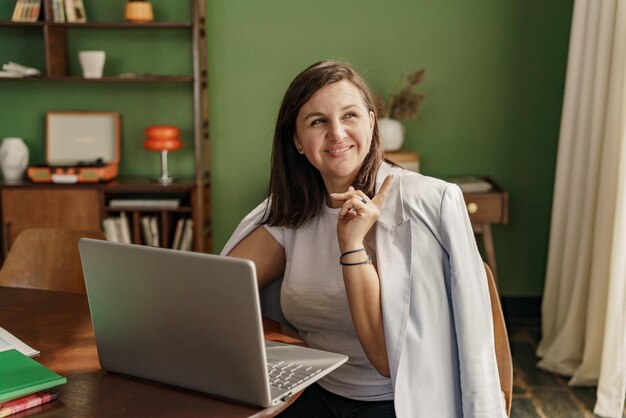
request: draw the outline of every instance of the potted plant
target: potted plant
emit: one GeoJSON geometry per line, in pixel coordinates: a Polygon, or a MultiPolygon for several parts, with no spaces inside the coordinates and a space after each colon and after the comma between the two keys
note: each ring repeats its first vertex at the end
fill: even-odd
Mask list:
{"type": "Polygon", "coordinates": [[[405,131],[401,120],[412,120],[416,118],[426,95],[415,91],[415,87],[423,81],[425,77],[425,69],[418,69],[408,75],[401,86],[385,100],[380,95],[375,95],[378,113],[378,126],[383,148],[387,151],[396,151],[400,149],[403,143],[405,131]]]}

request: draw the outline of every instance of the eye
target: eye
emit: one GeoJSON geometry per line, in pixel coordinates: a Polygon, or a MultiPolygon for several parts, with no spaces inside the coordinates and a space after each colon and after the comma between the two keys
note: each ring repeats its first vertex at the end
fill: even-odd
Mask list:
{"type": "Polygon", "coordinates": [[[322,123],[325,123],[325,119],[319,118],[321,119],[314,119],[310,124],[311,127],[322,123]]]}
{"type": "Polygon", "coordinates": [[[357,113],[355,112],[349,112],[345,114],[344,119],[348,119],[358,117],[357,113]]]}

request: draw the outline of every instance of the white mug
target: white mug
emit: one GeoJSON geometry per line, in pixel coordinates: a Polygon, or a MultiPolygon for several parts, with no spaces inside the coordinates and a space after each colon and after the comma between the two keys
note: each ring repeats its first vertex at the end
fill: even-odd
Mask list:
{"type": "Polygon", "coordinates": [[[90,51],[78,51],[79,60],[82,68],[84,78],[102,78],[104,65],[106,56],[105,51],[97,51],[94,50],[90,51]]]}

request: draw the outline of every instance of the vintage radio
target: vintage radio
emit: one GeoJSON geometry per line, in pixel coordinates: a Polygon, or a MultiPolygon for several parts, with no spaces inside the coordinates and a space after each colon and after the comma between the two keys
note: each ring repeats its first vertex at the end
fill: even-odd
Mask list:
{"type": "Polygon", "coordinates": [[[117,177],[120,158],[120,115],[116,112],[47,112],[46,117],[46,165],[30,166],[27,172],[28,177],[31,181],[39,183],[95,183],[110,180],[117,177]]]}

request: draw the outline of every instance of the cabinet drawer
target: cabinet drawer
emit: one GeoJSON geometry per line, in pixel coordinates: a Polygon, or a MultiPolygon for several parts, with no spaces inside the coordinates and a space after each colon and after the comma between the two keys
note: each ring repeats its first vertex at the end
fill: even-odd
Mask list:
{"type": "Polygon", "coordinates": [[[506,223],[507,219],[506,212],[506,195],[503,193],[464,193],[464,197],[470,220],[474,222],[489,223],[506,223]]]}

